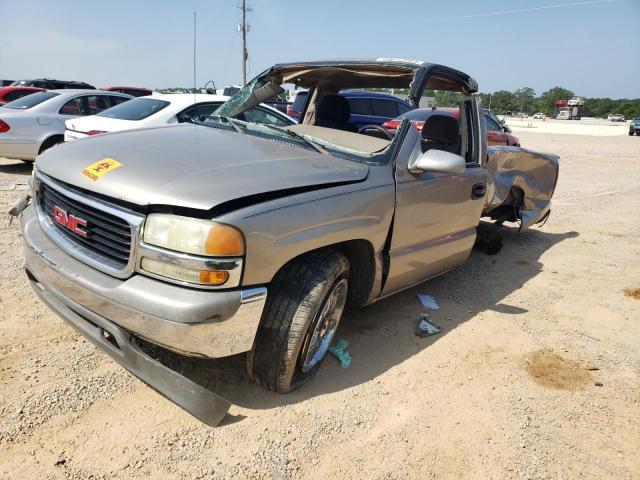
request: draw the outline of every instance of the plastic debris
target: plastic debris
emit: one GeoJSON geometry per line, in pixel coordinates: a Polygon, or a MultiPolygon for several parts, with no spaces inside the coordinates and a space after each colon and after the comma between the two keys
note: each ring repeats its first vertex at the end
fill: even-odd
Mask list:
{"type": "Polygon", "coordinates": [[[415,331],[415,335],[421,338],[431,336],[437,334],[441,332],[441,327],[434,324],[428,320],[428,314],[421,314],[418,319],[415,331]]]}
{"type": "Polygon", "coordinates": [[[19,217],[22,212],[27,206],[29,204],[30,198],[29,196],[24,196],[18,200],[8,212],[9,218],[9,224],[11,224],[14,217],[19,217]]]}
{"type": "Polygon", "coordinates": [[[335,344],[329,348],[329,352],[333,354],[340,362],[341,368],[348,368],[350,364],[352,359],[350,355],[347,351],[348,341],[341,339],[335,344]]]}
{"type": "Polygon", "coordinates": [[[429,295],[418,294],[417,297],[425,308],[435,310],[439,309],[439,307],[434,297],[429,295]]]}

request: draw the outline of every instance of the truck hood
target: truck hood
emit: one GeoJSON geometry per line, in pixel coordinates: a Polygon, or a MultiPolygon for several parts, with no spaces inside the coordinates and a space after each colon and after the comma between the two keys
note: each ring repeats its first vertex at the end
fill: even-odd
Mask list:
{"type": "Polygon", "coordinates": [[[249,196],[298,188],[322,188],[331,184],[362,181],[367,177],[369,169],[366,165],[311,151],[283,142],[273,141],[252,136],[198,125],[181,125],[106,134],[59,145],[48,150],[37,158],[36,166],[39,171],[57,180],[110,197],[139,205],[167,205],[207,210],[225,202],[249,196]],[[82,173],[93,164],[104,159],[113,159],[122,165],[109,169],[93,181],[82,173]]]}

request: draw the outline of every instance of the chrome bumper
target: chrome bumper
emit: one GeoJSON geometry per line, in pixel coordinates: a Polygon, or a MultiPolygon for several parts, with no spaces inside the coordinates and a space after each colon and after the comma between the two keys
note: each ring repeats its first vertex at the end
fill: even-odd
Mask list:
{"type": "Polygon", "coordinates": [[[64,305],[73,311],[78,305],[95,315],[115,324],[129,332],[172,350],[188,355],[212,358],[218,358],[248,351],[252,347],[266,299],[267,290],[263,287],[224,291],[204,291],[173,285],[141,275],[134,275],[127,279],[118,279],[92,268],[68,255],[45,234],[38,220],[34,207],[30,205],[21,216],[21,226],[25,248],[25,267],[37,293],[50,292],[58,301],[54,304],[48,303],[59,315],[68,320],[66,313],[58,305],[64,305]]]}

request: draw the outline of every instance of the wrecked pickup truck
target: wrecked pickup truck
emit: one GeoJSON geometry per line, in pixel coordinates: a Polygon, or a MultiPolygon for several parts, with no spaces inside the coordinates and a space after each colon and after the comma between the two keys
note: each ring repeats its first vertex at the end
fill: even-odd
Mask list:
{"type": "Polygon", "coordinates": [[[558,172],[557,157],[504,146],[487,153],[485,125],[474,78],[452,68],[416,61],[382,58],[370,60],[306,62],[274,65],[251,81],[201,125],[191,124],[101,135],[52,148],[37,158],[32,179],[32,200],[21,216],[26,274],[39,297],[97,346],[152,387],[205,422],[215,426],[225,416],[230,402],[159,362],[140,346],[149,343],[189,357],[216,358],[245,353],[250,377],[272,391],[286,393],[312,379],[327,354],[346,306],[364,306],[461,265],[469,256],[482,214],[503,221],[521,221],[524,228],[546,219],[558,172]],[[461,92],[460,117],[432,115],[420,133],[405,119],[392,139],[377,125],[357,129],[349,123],[349,103],[337,92],[344,89],[394,88],[408,90],[408,100],[416,107],[425,89],[461,92]],[[285,85],[310,91],[298,125],[283,127],[238,120],[242,113],[283,91],[285,85]]]}

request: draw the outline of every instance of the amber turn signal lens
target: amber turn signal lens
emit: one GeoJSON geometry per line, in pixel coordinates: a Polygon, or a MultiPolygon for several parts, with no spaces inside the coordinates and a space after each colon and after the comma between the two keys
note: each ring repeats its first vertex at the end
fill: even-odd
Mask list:
{"type": "Polygon", "coordinates": [[[214,225],[210,229],[204,246],[207,253],[212,255],[233,256],[239,256],[244,254],[244,240],[241,233],[234,228],[224,225],[214,225]]]}
{"type": "Polygon", "coordinates": [[[218,285],[222,285],[227,281],[229,277],[229,273],[226,271],[200,271],[199,274],[200,283],[203,284],[218,285]]]}

